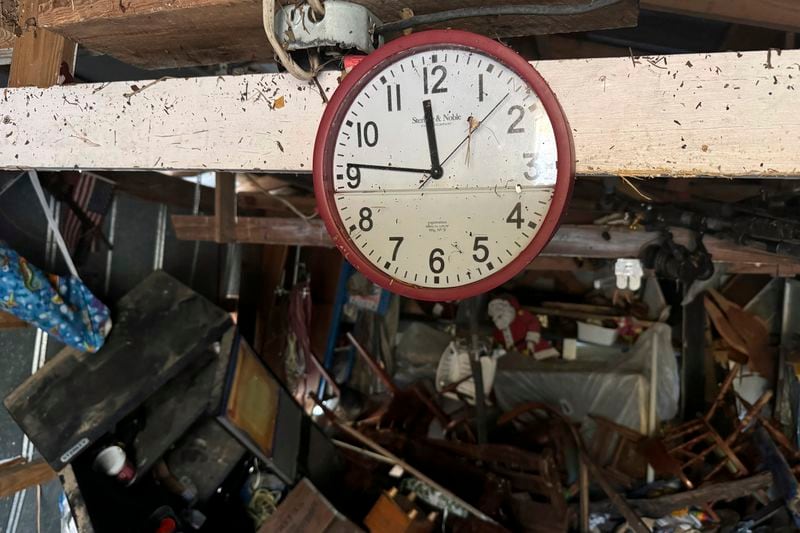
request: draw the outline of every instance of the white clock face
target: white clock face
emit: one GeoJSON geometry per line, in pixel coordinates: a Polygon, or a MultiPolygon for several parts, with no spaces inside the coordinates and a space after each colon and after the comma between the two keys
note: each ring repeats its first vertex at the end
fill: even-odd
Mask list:
{"type": "Polygon", "coordinates": [[[536,93],[518,74],[494,59],[472,49],[453,47],[418,51],[387,64],[369,77],[350,101],[336,135],[333,157],[333,199],[344,230],[364,259],[395,280],[424,288],[451,288],[471,284],[499,272],[525,250],[539,230],[551,204],[557,176],[557,146],[552,124],[536,93]]]}

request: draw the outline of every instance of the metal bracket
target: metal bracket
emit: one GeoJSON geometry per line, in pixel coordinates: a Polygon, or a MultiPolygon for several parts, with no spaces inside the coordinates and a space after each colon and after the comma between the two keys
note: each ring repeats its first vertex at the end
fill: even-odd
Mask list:
{"type": "Polygon", "coordinates": [[[343,51],[356,49],[365,53],[370,53],[383,43],[383,38],[375,35],[373,31],[376,26],[383,23],[366,8],[350,2],[338,0],[325,0],[325,16],[320,19],[307,3],[284,6],[276,14],[276,34],[286,50],[292,51],[314,48],[336,48],[343,51]]]}

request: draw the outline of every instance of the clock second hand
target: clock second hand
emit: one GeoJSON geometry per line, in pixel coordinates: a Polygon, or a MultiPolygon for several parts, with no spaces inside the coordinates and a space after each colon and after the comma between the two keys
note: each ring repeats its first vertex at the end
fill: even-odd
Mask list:
{"type": "MultiPolygon", "coordinates": [[[[469,127],[469,132],[465,138],[441,161],[440,166],[441,167],[459,150],[483,124],[494,112],[508,97],[511,93],[507,93],[479,122],[473,129],[471,123],[469,127]]],[[[429,176],[419,187],[419,189],[423,188],[431,178],[433,176],[429,176]]]]}

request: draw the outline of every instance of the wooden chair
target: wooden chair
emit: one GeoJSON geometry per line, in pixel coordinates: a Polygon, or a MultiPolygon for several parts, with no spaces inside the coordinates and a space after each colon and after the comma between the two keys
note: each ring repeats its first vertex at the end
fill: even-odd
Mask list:
{"type": "Polygon", "coordinates": [[[641,448],[648,461],[656,470],[665,471],[678,477],[688,489],[695,487],[688,475],[701,471],[700,483],[710,480],[726,467],[733,477],[742,477],[748,475],[749,471],[738,455],[743,449],[739,442],[743,434],[750,430],[753,420],[772,398],[772,391],[768,391],[761,396],[755,404],[749,406],[744,416],[736,421],[735,428],[724,438],[712,424],[713,417],[721,407],[732,388],[733,381],[740,372],[741,366],[737,363],[725,379],[716,398],[708,412],[703,416],[679,426],[667,432],[662,439],[650,439],[641,448]]]}
{"type": "MultiPolygon", "coordinates": [[[[347,337],[359,356],[387,390],[388,398],[372,412],[357,422],[362,426],[392,427],[410,434],[427,435],[429,423],[435,418],[439,423],[448,438],[457,435],[471,442],[475,442],[476,438],[470,426],[472,418],[472,410],[468,409],[449,414],[443,410],[431,395],[430,391],[420,382],[403,389],[397,386],[384,368],[349,332],[347,337]]],[[[451,385],[457,387],[460,381],[451,385]]]]}
{"type": "Polygon", "coordinates": [[[632,488],[638,480],[643,478],[646,472],[646,463],[638,452],[639,445],[646,437],[640,433],[627,427],[616,423],[602,416],[590,414],[589,418],[595,423],[596,429],[588,453],[596,463],[604,469],[610,480],[626,488],[632,488]]]}

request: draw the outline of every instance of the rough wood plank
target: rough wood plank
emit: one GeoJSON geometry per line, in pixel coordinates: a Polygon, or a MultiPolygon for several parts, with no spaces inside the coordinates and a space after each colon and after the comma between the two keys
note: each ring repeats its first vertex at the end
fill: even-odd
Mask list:
{"type": "Polygon", "coordinates": [[[260,191],[256,192],[250,192],[238,193],[238,204],[241,209],[253,209],[262,210],[271,216],[296,216],[296,211],[301,213],[305,216],[312,216],[316,210],[316,199],[312,196],[297,196],[293,195],[287,196],[266,194],[260,191]]]}
{"type": "Polygon", "coordinates": [[[601,58],[612,57],[628,57],[632,54],[637,54],[636,49],[632,52],[630,48],[604,44],[564,35],[549,35],[536,37],[536,43],[540,55],[535,57],[548,60],[555,59],[601,58]]]}
{"type": "MultiPolygon", "coordinates": [[[[631,506],[645,516],[652,517],[662,517],[674,511],[691,506],[701,506],[719,501],[730,501],[751,495],[760,490],[769,488],[774,480],[770,472],[762,472],[747,478],[731,481],[704,485],[697,489],[650,499],[633,499],[627,501],[631,506]]],[[[599,502],[590,504],[590,508],[593,513],[615,512],[615,510],[611,502],[599,502]]]]}
{"type": "MultiPolygon", "coordinates": [[[[543,255],[569,257],[600,258],[637,257],[639,252],[644,246],[656,242],[659,238],[659,232],[631,231],[622,227],[584,226],[562,226],[544,251],[543,255]]],[[[703,241],[715,262],[738,264],[742,269],[746,265],[762,266],[771,265],[776,276],[780,272],[796,272],[799,265],[798,259],[768,253],[741,246],[729,241],[707,236],[703,241]]],[[[689,231],[681,228],[671,228],[675,242],[689,246],[691,235],[689,231]]]]}
{"type": "Polygon", "coordinates": [[[142,406],[145,416],[145,425],[134,439],[132,446],[135,452],[137,476],[141,479],[162,456],[211,406],[209,400],[210,394],[215,384],[215,379],[220,361],[212,351],[207,351],[204,358],[200,359],[156,392],[142,406]]]}
{"type": "Polygon", "coordinates": [[[95,533],[95,531],[88,512],[85,501],[78,485],[77,479],[74,473],[72,466],[70,464],[59,472],[62,483],[62,486],[79,533],[95,533]]]}
{"type": "MultiPolygon", "coordinates": [[[[188,209],[193,209],[196,186],[195,183],[176,177],[154,172],[114,172],[112,173],[99,173],[105,178],[113,181],[118,189],[139,198],[150,201],[188,209]]],[[[208,213],[213,212],[214,200],[214,190],[207,186],[200,186],[199,210],[208,213]]]]}
{"type": "MultiPolygon", "coordinates": [[[[239,217],[235,227],[235,241],[242,243],[334,247],[321,220],[317,219],[306,221],[299,218],[273,218],[239,217]]],[[[172,215],[172,222],[178,239],[189,240],[213,241],[215,237],[215,221],[213,217],[190,216],[172,215]]]]}
{"type": "Polygon", "coordinates": [[[219,172],[216,174],[214,226],[215,232],[215,241],[221,243],[232,242],[235,238],[236,212],[236,186],[235,175],[231,173],[219,172]]]}
{"type": "Polygon", "coordinates": [[[312,215],[316,210],[316,203],[313,194],[299,195],[301,191],[312,192],[311,180],[305,175],[300,176],[283,174],[279,175],[257,175],[249,173],[237,173],[237,193],[239,200],[239,206],[243,208],[260,209],[272,213],[281,213],[296,216],[297,210],[307,216],[312,215]]]}
{"type": "MultiPolygon", "coordinates": [[[[585,259],[610,259],[624,257],[637,257],[645,246],[657,242],[660,237],[660,232],[632,231],[622,227],[562,225],[540,257],[579,257],[585,259]]],[[[332,243],[321,219],[304,220],[297,218],[274,218],[238,217],[235,233],[237,242],[257,244],[272,244],[333,247],[332,243]]],[[[790,276],[800,273],[800,261],[787,257],[754,250],[729,241],[706,236],[703,241],[715,262],[735,264],[740,272],[750,265],[760,272],[768,266],[772,275],[790,276]]],[[[209,241],[214,241],[214,218],[210,217],[172,215],[172,222],[178,239],[209,241]]],[[[691,236],[687,230],[676,228],[672,230],[675,242],[688,246],[691,236]]]]}
{"type": "Polygon", "coordinates": [[[749,25],[767,27],[792,32],[800,32],[800,4],[795,0],[650,0],[642,0],[641,8],[725,21],[749,25]]]}
{"type": "MultiPolygon", "coordinates": [[[[536,66],[558,95],[573,128],[579,175],[702,176],[800,176],[800,154],[794,149],[800,141],[800,120],[796,112],[800,75],[800,51],[766,52],[679,55],[659,58],[613,58],[538,62],[536,66]]],[[[148,86],[147,82],[79,85],[46,89],[10,89],[0,93],[0,168],[81,169],[145,169],[250,170],[270,172],[310,172],[313,141],[324,103],[314,85],[300,82],[287,75],[250,75],[164,80],[148,86]],[[282,96],[284,107],[273,105],[282,96]]],[[[319,77],[325,92],[333,92],[338,74],[331,72],[319,77]]]]}
{"type": "Polygon", "coordinates": [[[43,484],[58,477],[56,473],[43,459],[38,459],[32,462],[26,462],[0,466],[0,499],[8,497],[23,489],[37,485],[43,484]]]}
{"type": "Polygon", "coordinates": [[[21,35],[15,39],[8,83],[9,87],[35,86],[42,87],[48,87],[57,84],[63,67],[71,73],[74,72],[76,49],[76,43],[58,34],[36,27],[35,16],[40,0],[24,0],[20,5],[19,21],[25,21],[21,35]]]}
{"type": "MultiPolygon", "coordinates": [[[[104,178],[113,181],[119,190],[145,200],[193,210],[196,185],[193,180],[187,181],[178,177],[155,172],[141,171],[119,171],[115,172],[96,172],[104,178]]],[[[287,202],[306,215],[312,215],[316,208],[314,196],[281,196],[282,201],[275,196],[256,189],[237,193],[238,210],[262,210],[272,216],[292,216],[296,214],[283,202],[287,202]]],[[[208,186],[200,185],[199,209],[201,213],[212,213],[214,209],[214,189],[208,186]]]]}
{"type": "Polygon", "coordinates": [[[51,466],[60,469],[171,378],[200,356],[211,343],[219,339],[231,323],[227,313],[165,273],[159,271],[152,274],[118,302],[114,318],[114,326],[103,348],[96,353],[82,353],[68,349],[61,352],[43,368],[24,382],[5,398],[4,403],[9,412],[51,466]]]}
{"type": "MultiPolygon", "coordinates": [[[[284,274],[290,249],[287,245],[260,246],[258,267],[253,274],[255,291],[248,295],[240,294],[240,309],[241,311],[243,303],[251,303],[253,326],[254,349],[278,378],[282,382],[286,383],[286,374],[282,356],[286,338],[287,306],[286,299],[281,298],[279,289],[283,288],[284,274]]],[[[242,315],[240,311],[238,324],[242,325],[242,315]]],[[[244,285],[245,277],[241,279],[244,285]]]]}
{"type": "MultiPolygon", "coordinates": [[[[42,2],[38,16],[38,25],[64,35],[90,49],[107,54],[127,63],[145,68],[186,66],[243,61],[267,61],[272,59],[272,52],[264,36],[261,19],[261,0],[141,0],[125,2],[102,0],[47,0],[42,2]]],[[[581,15],[557,17],[498,17],[455,20],[436,27],[453,27],[475,31],[496,37],[559,33],[635,26],[638,19],[638,1],[622,0],[619,4],[581,15]]],[[[523,4],[528,0],[406,0],[399,2],[388,0],[354,0],[372,9],[378,18],[386,22],[400,19],[402,8],[411,8],[417,15],[455,8],[490,5],[523,4]]],[[[581,4],[586,0],[560,0],[552,3],[581,4]]]]}
{"type": "Polygon", "coordinates": [[[203,418],[193,425],[168,454],[165,460],[171,473],[178,479],[186,478],[191,479],[197,492],[197,501],[204,502],[212,496],[248,450],[214,418],[203,418]]]}
{"type": "Polygon", "coordinates": [[[279,505],[277,509],[263,524],[257,533],[301,531],[309,533],[331,533],[347,531],[356,532],[363,531],[336,510],[333,506],[317,489],[308,479],[303,478],[279,505]]]}

